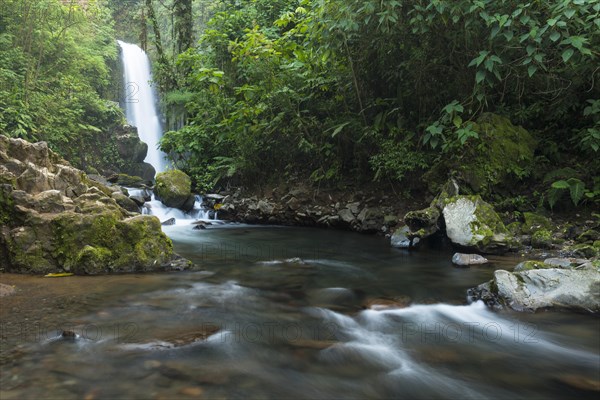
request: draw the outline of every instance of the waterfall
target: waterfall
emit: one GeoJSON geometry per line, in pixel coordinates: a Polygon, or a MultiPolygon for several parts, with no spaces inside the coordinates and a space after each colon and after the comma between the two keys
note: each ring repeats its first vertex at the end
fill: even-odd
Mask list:
{"type": "Polygon", "coordinates": [[[167,165],[165,158],[166,154],[158,149],[158,143],[162,135],[162,129],[156,105],[156,97],[155,90],[149,85],[152,78],[149,59],[146,53],[137,45],[117,41],[122,50],[122,59],[124,71],[125,103],[126,118],[129,124],[138,128],[138,134],[141,140],[148,145],[148,152],[144,161],[152,165],[157,173],[165,170],[167,165]]]}

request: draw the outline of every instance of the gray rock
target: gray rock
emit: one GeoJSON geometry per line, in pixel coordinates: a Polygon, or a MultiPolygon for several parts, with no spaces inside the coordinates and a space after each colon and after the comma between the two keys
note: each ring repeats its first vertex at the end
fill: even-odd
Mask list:
{"type": "Polygon", "coordinates": [[[379,230],[383,223],[383,213],[381,209],[373,207],[365,207],[359,214],[356,218],[359,224],[359,230],[365,232],[371,232],[379,230]]]}
{"type": "Polygon", "coordinates": [[[289,199],[286,204],[291,211],[295,211],[299,209],[301,207],[302,203],[301,201],[294,197],[293,197],[289,199]]]}
{"type": "Polygon", "coordinates": [[[346,206],[346,208],[352,212],[355,216],[358,215],[360,206],[360,202],[354,202],[352,203],[348,203],[346,206]]]}
{"type": "Polygon", "coordinates": [[[411,239],[408,237],[410,230],[408,226],[403,226],[395,231],[392,235],[390,239],[390,243],[392,247],[406,249],[411,248],[419,243],[420,239],[418,238],[411,239]]]}
{"type": "Polygon", "coordinates": [[[446,234],[453,244],[469,249],[484,253],[501,253],[509,249],[510,245],[510,237],[506,228],[492,206],[484,201],[478,196],[458,196],[448,201],[443,210],[443,215],[446,227],[446,234]]]}
{"type": "Polygon", "coordinates": [[[145,200],[144,197],[140,196],[130,196],[130,199],[136,203],[139,207],[141,207],[145,204],[145,200]]]}
{"type": "Polygon", "coordinates": [[[170,218],[166,220],[161,222],[161,225],[165,226],[169,226],[177,224],[176,223],[176,219],[174,218],[170,218]]]}
{"type": "Polygon", "coordinates": [[[131,212],[139,213],[140,211],[139,205],[133,200],[125,195],[119,192],[112,192],[111,197],[116,201],[118,205],[131,212]]]}
{"type": "Polygon", "coordinates": [[[274,208],[274,206],[265,200],[260,200],[257,205],[257,208],[263,215],[268,216],[272,215],[274,208]]]}
{"type": "Polygon", "coordinates": [[[225,196],[218,194],[208,194],[202,197],[206,198],[204,199],[211,200],[218,203],[219,202],[224,201],[222,200],[226,197],[225,196]]]}
{"type": "Polygon", "coordinates": [[[452,258],[452,263],[456,265],[464,266],[475,265],[485,264],[489,262],[486,258],[482,256],[477,254],[473,254],[455,253],[452,258]]]}
{"type": "Polygon", "coordinates": [[[552,265],[557,267],[566,268],[576,267],[589,262],[590,260],[585,259],[573,258],[549,258],[543,261],[546,264],[552,265]]]}
{"type": "Polygon", "coordinates": [[[474,289],[469,293],[474,293],[476,298],[484,298],[487,289],[487,304],[491,297],[500,304],[505,305],[517,311],[533,311],[544,308],[564,308],[582,311],[593,312],[600,312],[600,272],[596,269],[584,269],[580,270],[552,268],[550,269],[536,269],[513,273],[503,270],[495,271],[493,280],[474,289]]]}
{"type": "Polygon", "coordinates": [[[430,207],[420,210],[412,211],[406,214],[403,220],[410,229],[410,237],[418,237],[423,239],[435,233],[440,229],[438,223],[440,216],[440,211],[435,207],[430,207]]]}
{"type": "Polygon", "coordinates": [[[341,210],[338,213],[340,220],[347,224],[350,224],[356,219],[355,216],[350,209],[346,208],[341,210]]]}

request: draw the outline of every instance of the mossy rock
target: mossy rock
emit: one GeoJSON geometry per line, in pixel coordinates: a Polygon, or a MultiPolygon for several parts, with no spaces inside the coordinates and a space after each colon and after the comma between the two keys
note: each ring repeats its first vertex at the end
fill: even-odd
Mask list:
{"type": "Polygon", "coordinates": [[[589,258],[600,257],[600,242],[599,245],[581,244],[577,244],[573,246],[569,249],[575,256],[589,258]]]}
{"type": "Polygon", "coordinates": [[[503,116],[489,113],[485,113],[479,117],[477,121],[472,123],[472,129],[480,135],[476,146],[465,145],[458,151],[450,154],[432,168],[423,176],[431,189],[438,189],[449,176],[453,176],[462,184],[460,188],[469,189],[467,192],[488,195],[494,187],[510,188],[514,186],[515,180],[519,180],[528,175],[534,166],[534,153],[538,142],[531,133],[521,127],[513,125],[509,119],[503,116]]]}
{"type": "Polygon", "coordinates": [[[533,247],[538,248],[548,249],[552,247],[553,240],[551,231],[545,229],[541,229],[533,233],[531,237],[531,242],[533,247]]]}
{"type": "Polygon", "coordinates": [[[525,261],[520,263],[514,268],[514,272],[518,272],[537,269],[542,269],[557,268],[557,266],[555,265],[547,264],[543,262],[539,261],[534,261],[528,260],[530,261],[525,261]]]}
{"type": "Polygon", "coordinates": [[[404,220],[406,224],[410,229],[408,236],[411,238],[417,237],[422,239],[431,235],[439,230],[438,221],[441,215],[440,211],[435,207],[429,207],[424,209],[410,212],[405,215],[404,220]]]}
{"type": "Polygon", "coordinates": [[[513,222],[507,225],[506,224],[506,229],[514,236],[521,234],[522,228],[522,224],[518,222],[513,222]]]}
{"type": "Polygon", "coordinates": [[[190,211],[194,206],[193,197],[191,191],[191,180],[189,176],[180,170],[172,170],[156,174],[155,194],[166,206],[181,209],[185,211],[190,211]]]}
{"type": "Polygon", "coordinates": [[[456,196],[446,200],[446,205],[443,210],[443,214],[448,238],[457,246],[473,250],[484,253],[503,253],[514,245],[514,239],[508,231],[498,215],[490,204],[482,200],[480,196],[456,196]]]}
{"type": "Polygon", "coordinates": [[[591,229],[584,232],[580,235],[578,236],[577,241],[583,243],[588,243],[586,242],[592,243],[596,241],[600,240],[600,234],[599,230],[591,229]]]}
{"type": "Polygon", "coordinates": [[[139,176],[134,176],[122,173],[119,173],[108,178],[109,182],[117,184],[121,186],[132,187],[144,187],[148,182],[148,181],[139,176]]]}
{"type": "Polygon", "coordinates": [[[521,227],[522,234],[532,235],[536,232],[540,230],[547,230],[551,231],[553,229],[553,225],[551,221],[547,218],[542,215],[530,212],[523,213],[524,221],[521,227]]]}

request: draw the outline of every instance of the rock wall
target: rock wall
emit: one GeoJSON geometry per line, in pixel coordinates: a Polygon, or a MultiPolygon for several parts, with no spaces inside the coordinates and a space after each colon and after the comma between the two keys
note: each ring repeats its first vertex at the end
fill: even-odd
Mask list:
{"type": "Polygon", "coordinates": [[[79,274],[93,274],[115,272],[153,271],[183,265],[176,262],[170,239],[161,231],[159,220],[155,217],[142,215],[123,209],[113,197],[113,191],[121,192],[119,187],[111,188],[89,179],[86,174],[72,166],[49,149],[45,142],[32,144],[20,139],[10,139],[0,135],[0,220],[2,224],[0,232],[0,270],[24,273],[42,273],[71,272],[79,274]]]}
{"type": "Polygon", "coordinates": [[[284,194],[274,193],[265,196],[249,195],[239,190],[231,194],[210,195],[204,196],[205,205],[216,210],[219,219],[236,221],[257,224],[275,224],[299,226],[314,226],[353,230],[359,232],[378,233],[386,233],[396,226],[402,213],[399,209],[389,205],[391,202],[387,196],[354,195],[350,198],[343,198],[331,194],[304,188],[290,189],[284,194]]]}

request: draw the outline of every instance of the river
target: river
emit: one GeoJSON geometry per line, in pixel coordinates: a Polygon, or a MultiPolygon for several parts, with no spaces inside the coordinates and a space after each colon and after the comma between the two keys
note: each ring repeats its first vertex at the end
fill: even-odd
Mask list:
{"type": "Polygon", "coordinates": [[[489,279],[495,267],[510,268],[518,261],[513,258],[494,258],[491,265],[466,268],[452,267],[450,249],[433,248],[410,252],[391,248],[384,238],[354,233],[305,228],[257,227],[236,224],[212,225],[206,230],[192,230],[188,224],[163,227],[173,241],[177,252],[202,266],[203,271],[90,277],[45,278],[2,274],[2,282],[18,286],[18,294],[0,300],[0,399],[147,399],[212,398],[233,399],[333,398],[354,399],[399,398],[475,398],[595,398],[600,372],[600,320],[595,316],[558,312],[519,313],[490,311],[481,303],[467,304],[466,289],[489,279]],[[77,339],[59,337],[64,329],[78,334],[77,339]]]}

